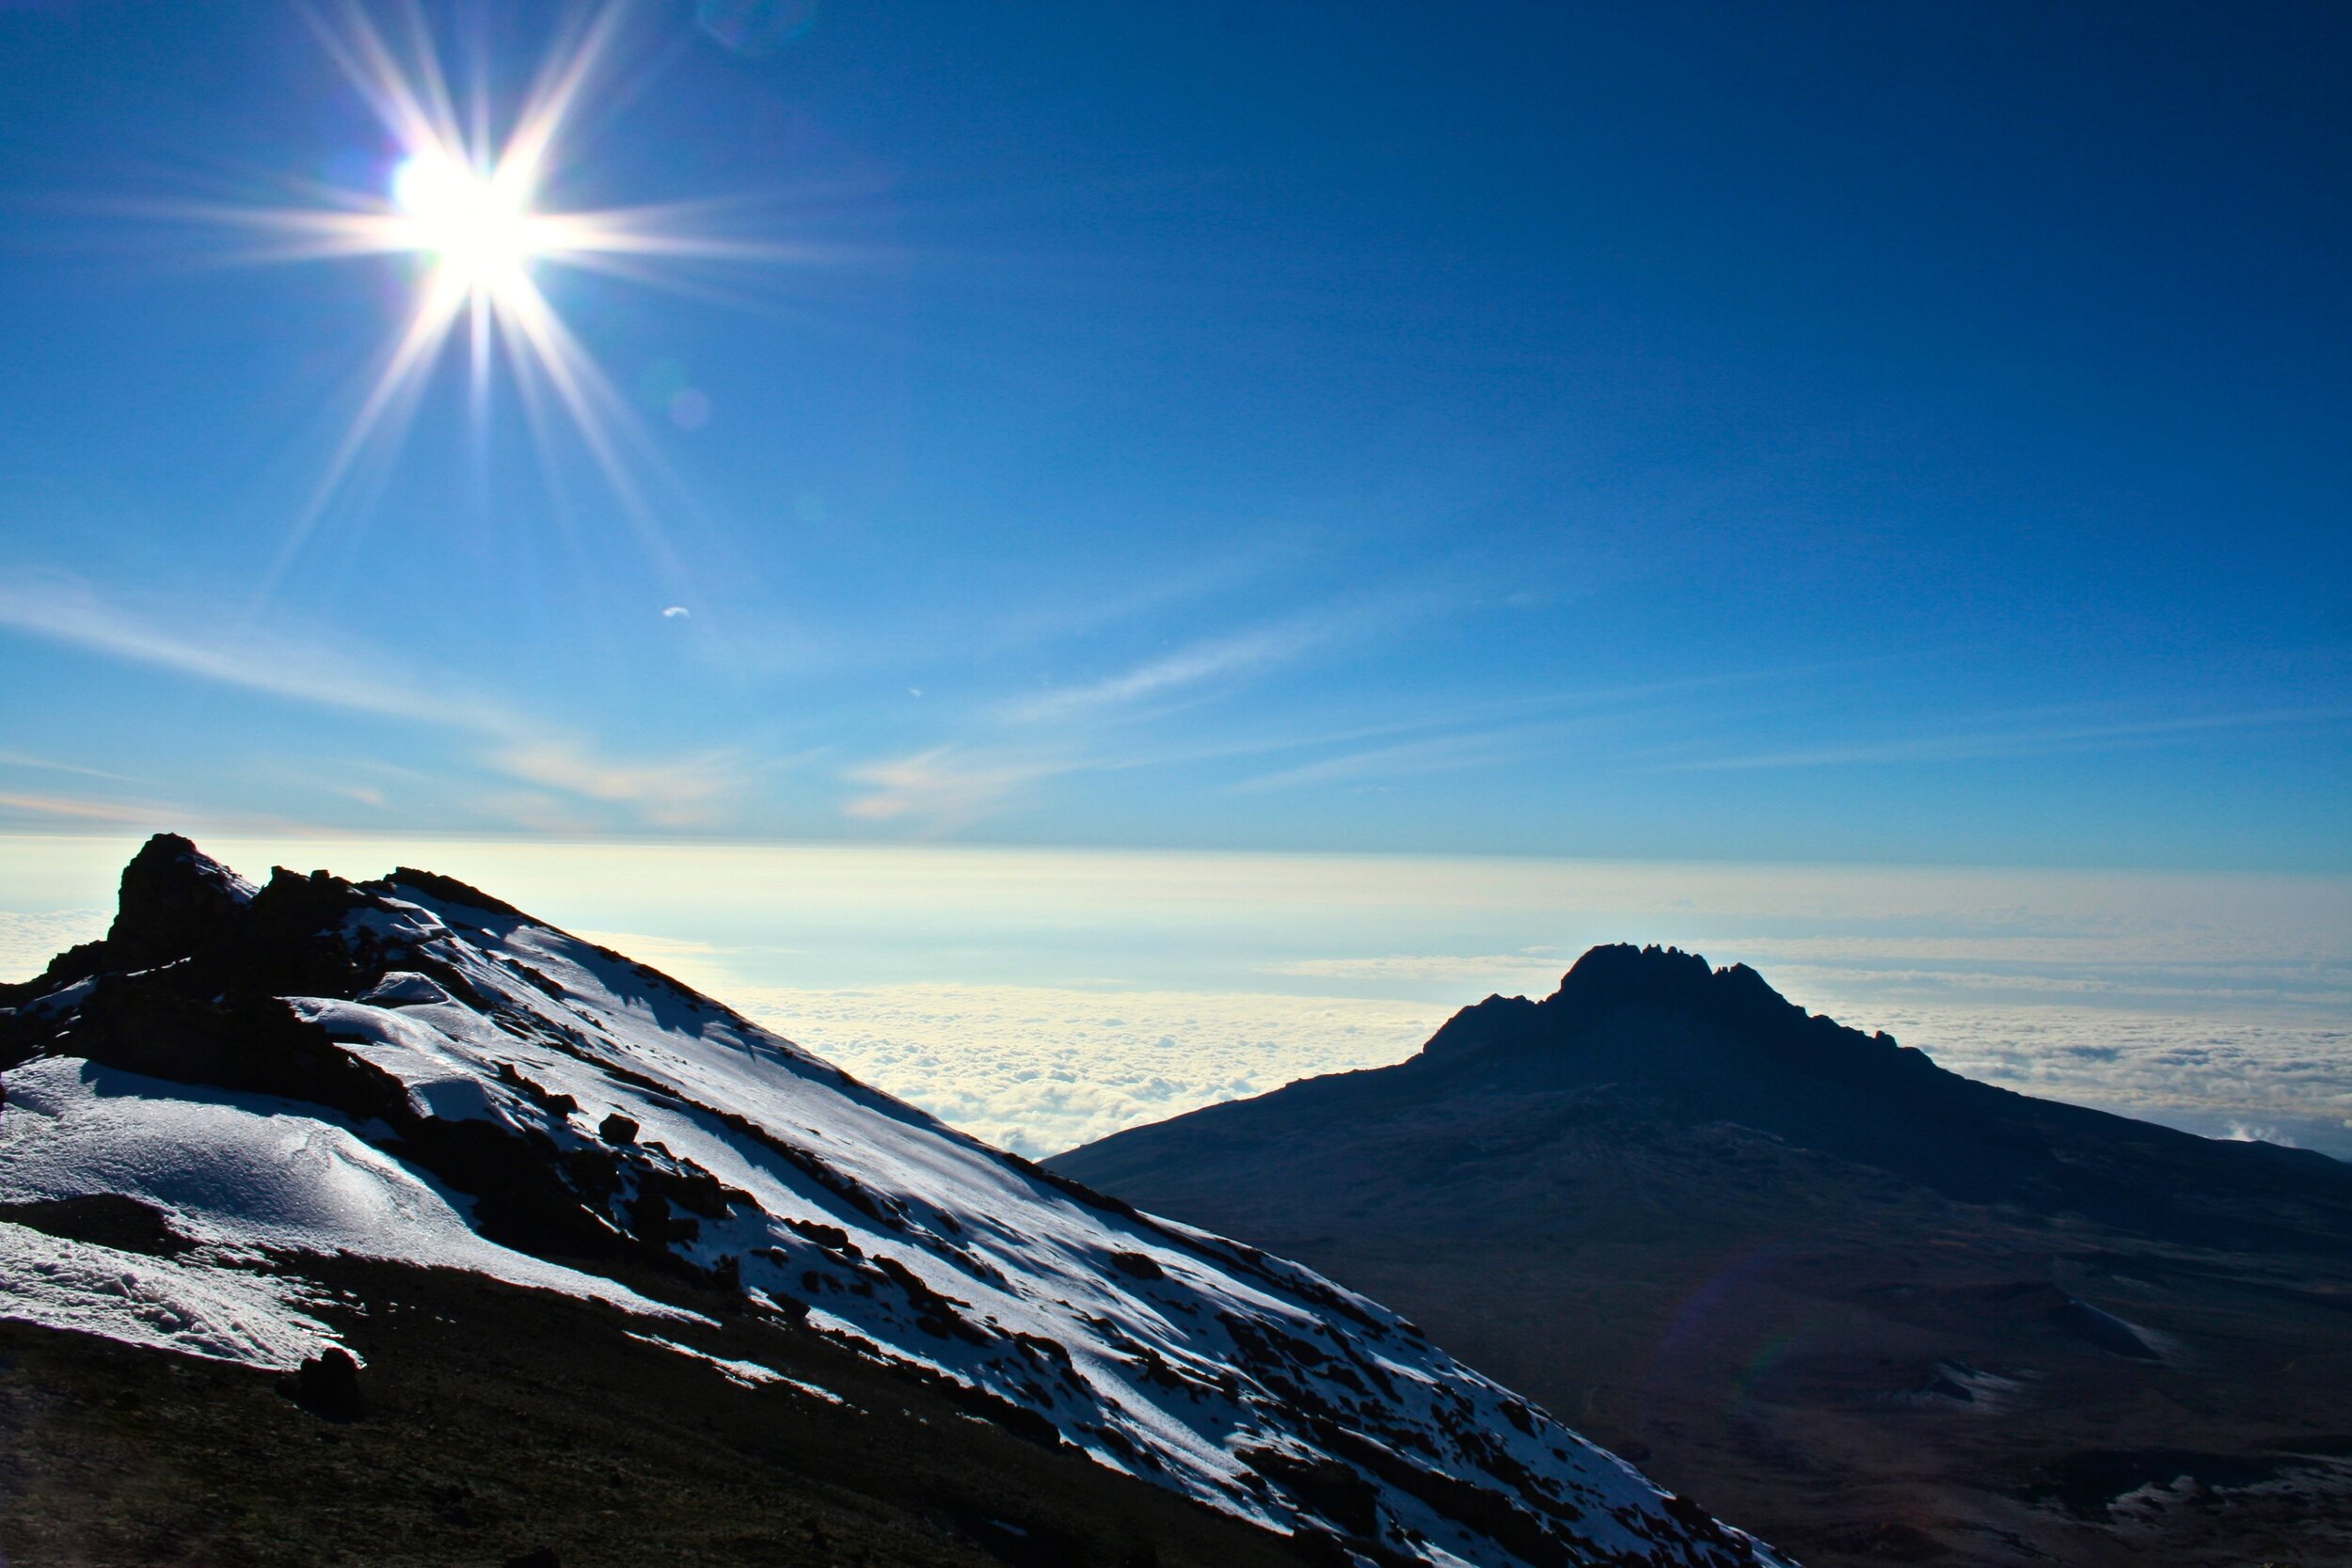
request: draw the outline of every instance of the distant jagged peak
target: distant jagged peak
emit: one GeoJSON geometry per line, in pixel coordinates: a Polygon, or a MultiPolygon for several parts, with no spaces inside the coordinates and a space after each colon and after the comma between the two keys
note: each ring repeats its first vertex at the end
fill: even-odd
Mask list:
{"type": "Polygon", "coordinates": [[[1555,993],[1539,1001],[1495,995],[1456,1014],[1430,1039],[1423,1055],[1440,1061],[1557,1054],[1565,1045],[1619,1037],[1629,1029],[1645,1043],[1634,1065],[1671,1068],[1688,1055],[1683,1047],[1701,1040],[1762,1051],[1784,1063],[1831,1070],[1883,1070],[1892,1062],[1908,1073],[1927,1064],[1920,1053],[1901,1049],[1892,1036],[1859,1032],[1788,1001],[1756,971],[1741,963],[1714,968],[1703,956],[1670,945],[1616,943],[1593,946],[1565,973],[1555,993]]]}
{"type": "Polygon", "coordinates": [[[192,841],[176,833],[159,832],[151,837],[125,867],[119,884],[118,911],[105,940],[112,966],[123,969],[147,968],[185,958],[257,895],[255,887],[230,868],[204,854],[192,841]]]}
{"type": "Polygon", "coordinates": [[[1634,1003],[1670,1008],[1743,1008],[1768,1012],[1786,1009],[1804,1015],[1756,971],[1741,963],[1714,969],[1703,956],[1669,945],[1617,943],[1593,946],[1573,965],[1545,1006],[1588,1013],[1634,1003]]]}

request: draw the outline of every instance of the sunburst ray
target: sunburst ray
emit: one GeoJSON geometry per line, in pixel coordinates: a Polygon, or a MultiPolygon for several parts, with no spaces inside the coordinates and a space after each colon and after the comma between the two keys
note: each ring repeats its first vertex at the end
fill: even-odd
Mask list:
{"type": "Polygon", "coordinates": [[[368,451],[399,442],[453,335],[466,338],[466,382],[478,432],[485,425],[497,365],[503,363],[528,402],[542,386],[573,430],[649,554],[664,572],[675,568],[644,479],[661,468],[653,444],[538,281],[543,268],[574,268],[654,283],[663,262],[804,261],[815,249],[692,230],[723,206],[707,200],[564,211],[541,205],[549,176],[561,165],[564,138],[621,36],[628,0],[605,0],[580,15],[546,56],[500,139],[486,90],[472,90],[463,115],[431,27],[414,0],[403,0],[395,27],[382,28],[356,0],[342,0],[335,10],[305,12],[326,51],[398,150],[388,189],[317,188],[307,204],[179,207],[174,215],[251,232],[258,242],[235,260],[281,261],[407,256],[420,263],[414,296],[292,528],[272,581],[289,567],[368,451]]]}

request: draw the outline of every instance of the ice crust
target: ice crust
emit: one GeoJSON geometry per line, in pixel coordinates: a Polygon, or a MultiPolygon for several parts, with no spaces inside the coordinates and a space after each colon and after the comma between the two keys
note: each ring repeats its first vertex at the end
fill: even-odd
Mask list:
{"type": "Polygon", "coordinates": [[[301,1282],[214,1259],[196,1261],[161,1259],[56,1237],[19,1224],[0,1222],[0,1311],[11,1319],[205,1358],[287,1370],[336,1342],[334,1335],[297,1305],[307,1292],[301,1282]]]}

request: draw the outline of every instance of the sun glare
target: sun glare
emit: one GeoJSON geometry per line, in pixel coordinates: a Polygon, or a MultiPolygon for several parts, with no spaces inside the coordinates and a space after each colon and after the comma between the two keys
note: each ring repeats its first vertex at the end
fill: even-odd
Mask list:
{"type": "Polygon", "coordinates": [[[433,259],[446,287],[470,294],[499,294],[527,281],[526,264],[540,251],[539,222],[528,204],[527,195],[515,184],[455,161],[439,149],[412,153],[396,167],[391,191],[394,206],[407,220],[406,236],[412,248],[433,259]]]}
{"type": "Polygon", "coordinates": [[[327,190],[316,206],[208,208],[200,215],[271,235],[262,260],[408,256],[421,263],[406,320],[396,332],[294,530],[280,565],[292,557],[365,451],[398,438],[451,339],[465,328],[477,421],[485,419],[495,365],[506,367],[551,468],[547,411],[566,417],[649,548],[667,554],[622,449],[632,448],[642,467],[651,448],[627,406],[541,287],[547,267],[593,268],[640,280],[658,280],[648,268],[662,259],[777,260],[799,253],[784,246],[689,233],[684,205],[552,212],[540,205],[548,173],[563,162],[564,132],[620,31],[622,0],[584,11],[546,59],[532,87],[505,117],[480,97],[463,119],[421,13],[408,8],[397,49],[355,3],[330,18],[311,12],[319,36],[397,150],[387,188],[327,190]]]}

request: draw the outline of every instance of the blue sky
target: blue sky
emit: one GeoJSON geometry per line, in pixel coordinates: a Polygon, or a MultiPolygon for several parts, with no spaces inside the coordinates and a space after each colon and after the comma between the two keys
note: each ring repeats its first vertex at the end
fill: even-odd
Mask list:
{"type": "MultiPolygon", "coordinates": [[[[320,507],[309,504],[419,283],[409,259],[229,264],[250,233],[188,214],[387,190],[399,152],[295,8],[86,1],[0,9],[0,827],[955,840],[1029,844],[2352,871],[2352,14],[2332,7],[1344,7],[1275,1],[1142,8],[819,3],[801,35],[755,55],[724,47],[685,5],[643,5],[555,153],[548,208],[711,201],[692,221],[759,254],[662,261],[637,279],[542,264],[544,293],[632,410],[628,505],[559,419],[542,452],[507,376],[477,412],[453,345],[399,444],[373,443],[320,507]]],[[[575,8],[428,9],[453,72],[508,110],[575,8]]]]}

